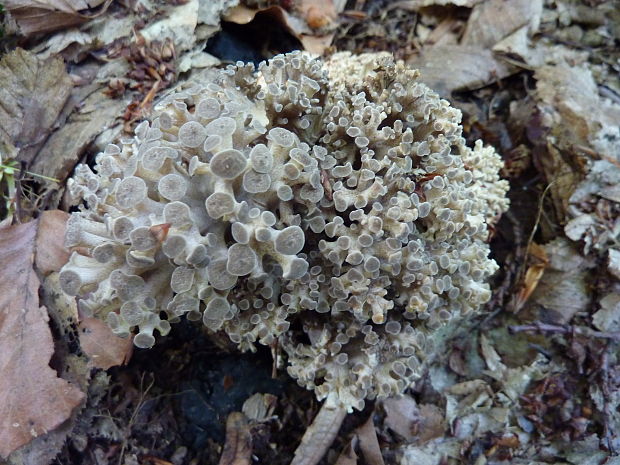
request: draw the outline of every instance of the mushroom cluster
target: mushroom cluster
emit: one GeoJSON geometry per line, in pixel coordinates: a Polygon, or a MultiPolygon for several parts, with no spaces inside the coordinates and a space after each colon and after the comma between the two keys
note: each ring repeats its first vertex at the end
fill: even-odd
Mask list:
{"type": "Polygon", "coordinates": [[[507,183],[499,179],[500,156],[479,142],[469,149],[462,136],[461,113],[416,79],[419,74],[384,54],[337,54],[325,63],[299,52],[277,56],[257,68],[239,62],[167,96],[155,109],[152,119],[137,126],[134,138],[120,141],[97,156],[95,170],[80,165],[69,185],[71,195],[84,202],[68,223],[66,244],[75,251],[59,276],[64,292],[80,297],[81,310],[105,319],[116,335],[126,337],[135,332],[134,344],[145,349],[155,343],[154,330],[165,336],[180,317],[202,321],[210,331],[224,331],[241,350],[253,350],[256,344],[277,345],[286,351],[289,373],[302,385],[346,409],[363,408],[364,400],[397,395],[420,375],[424,361],[438,349],[435,336],[439,328],[477,311],[491,296],[486,280],[498,267],[488,256],[488,225],[507,209],[507,183]]]}

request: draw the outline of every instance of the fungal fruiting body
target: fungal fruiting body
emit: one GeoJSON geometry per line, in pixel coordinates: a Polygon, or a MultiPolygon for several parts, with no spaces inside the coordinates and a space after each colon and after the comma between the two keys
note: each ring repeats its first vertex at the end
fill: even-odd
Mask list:
{"type": "Polygon", "coordinates": [[[155,330],[164,335],[182,317],[202,321],[210,331],[224,331],[242,351],[277,342],[286,352],[289,373],[302,385],[343,408],[363,408],[364,400],[397,395],[420,375],[424,361],[438,349],[433,338],[439,328],[477,311],[491,296],[486,280],[498,268],[489,255],[487,225],[507,209],[507,183],[499,179],[500,158],[492,148],[465,146],[459,112],[418,80],[418,74],[385,54],[360,55],[338,54],[325,63],[298,52],[274,57],[257,68],[242,62],[210,74],[208,79],[197,79],[164,99],[155,109],[152,119],[137,126],[134,137],[109,146],[97,156],[94,170],[80,165],[69,184],[70,194],[84,202],[68,223],[66,241],[75,251],[59,277],[66,293],[79,296],[82,310],[106,320],[116,335],[126,337],[133,333],[136,347],[152,347],[155,330]]]}

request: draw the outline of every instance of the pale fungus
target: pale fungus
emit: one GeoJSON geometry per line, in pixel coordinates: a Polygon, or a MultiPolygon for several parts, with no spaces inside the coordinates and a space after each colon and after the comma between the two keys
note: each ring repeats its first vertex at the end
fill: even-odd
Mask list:
{"type": "Polygon", "coordinates": [[[278,344],[286,353],[289,374],[319,397],[348,410],[363,408],[365,400],[398,395],[420,376],[426,359],[444,350],[434,337],[438,329],[477,311],[491,297],[487,280],[498,267],[489,255],[487,225],[507,209],[507,182],[499,180],[500,158],[492,148],[466,146],[460,123],[461,113],[416,79],[418,74],[385,54],[354,56],[340,53],[324,63],[300,52],[277,56],[257,68],[242,62],[211,75],[209,82],[193,81],[193,91],[172,93],[155,110],[152,119],[139,125],[134,138],[109,147],[97,157],[94,170],[80,165],[69,185],[70,194],[84,202],[68,223],[66,244],[75,250],[59,276],[66,293],[79,296],[81,309],[106,320],[116,335],[126,337],[133,333],[136,347],[152,347],[155,331],[165,335],[179,318],[201,319],[210,331],[224,331],[241,350],[254,350],[256,344],[278,344]]]}

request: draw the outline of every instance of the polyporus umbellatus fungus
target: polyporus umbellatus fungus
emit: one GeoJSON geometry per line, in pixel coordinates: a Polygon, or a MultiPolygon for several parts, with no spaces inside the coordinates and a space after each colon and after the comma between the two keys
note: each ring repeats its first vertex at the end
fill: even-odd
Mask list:
{"type": "Polygon", "coordinates": [[[420,375],[425,359],[443,348],[433,338],[440,327],[477,311],[491,296],[486,280],[498,267],[489,257],[487,225],[507,208],[507,183],[497,176],[502,163],[495,151],[477,142],[473,149],[466,147],[460,124],[461,112],[417,80],[418,74],[385,54],[356,56],[338,54],[325,63],[298,52],[276,57],[255,69],[240,62],[163,99],[150,120],[137,126],[135,137],[110,146],[98,156],[94,172],[81,165],[69,185],[71,194],[86,203],[68,222],[67,245],[75,250],[60,276],[64,292],[81,297],[80,308],[106,320],[116,335],[126,337],[135,331],[134,345],[145,348],[155,344],[154,330],[165,335],[180,317],[203,321],[210,331],[224,331],[242,351],[278,342],[288,355],[288,373],[323,400],[346,410],[363,408],[365,400],[398,395],[420,375]]]}

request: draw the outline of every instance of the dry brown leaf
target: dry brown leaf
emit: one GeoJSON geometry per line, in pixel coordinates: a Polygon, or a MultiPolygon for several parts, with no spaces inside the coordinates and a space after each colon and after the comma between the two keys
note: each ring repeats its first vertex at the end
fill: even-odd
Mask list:
{"type": "Polygon", "coordinates": [[[66,179],[80,159],[84,151],[93,140],[105,130],[116,133],[120,133],[121,127],[114,127],[115,120],[121,117],[126,107],[128,102],[122,99],[110,99],[105,93],[107,86],[93,92],[83,100],[79,108],[70,115],[65,124],[51,135],[34,160],[31,166],[31,171],[46,176],[61,180],[66,179]]]}
{"type": "Polygon", "coordinates": [[[418,406],[415,400],[408,396],[403,396],[398,398],[384,400],[383,406],[386,414],[385,425],[392,430],[405,438],[408,442],[412,442],[415,438],[412,428],[412,423],[417,416],[419,411],[418,406]]]}
{"type": "Polygon", "coordinates": [[[462,45],[473,45],[485,48],[490,48],[509,35],[525,25],[529,25],[530,32],[535,32],[538,28],[543,5],[542,0],[488,0],[475,6],[469,18],[462,41],[462,45]]]}
{"type": "MultiPolygon", "coordinates": [[[[242,25],[247,24],[253,20],[257,13],[262,10],[254,9],[250,8],[243,5],[239,5],[230,9],[224,14],[222,19],[226,21],[231,22],[242,25]]],[[[283,8],[277,7],[273,7],[276,8],[284,12],[283,8]]]]}
{"type": "Polygon", "coordinates": [[[329,34],[318,36],[303,34],[298,37],[303,46],[305,50],[315,55],[322,55],[324,52],[332,43],[335,33],[329,33],[329,34]]]}
{"type": "Polygon", "coordinates": [[[72,82],[65,70],[63,61],[54,57],[42,61],[29,52],[22,49],[17,49],[0,59],[0,81],[2,85],[2,93],[0,93],[0,152],[12,158],[16,158],[30,165],[48,136],[71,92],[72,82]]]}
{"type": "MultiPolygon", "coordinates": [[[[56,428],[71,416],[72,410],[82,402],[84,395],[77,387],[58,377],[56,373],[49,365],[54,349],[46,308],[39,306],[39,279],[34,269],[37,255],[41,253],[50,256],[46,248],[56,246],[50,237],[58,233],[50,229],[49,222],[39,219],[29,223],[0,229],[0,262],[3,266],[0,272],[0,365],[2,369],[0,380],[0,392],[4,393],[0,399],[0,456],[5,457],[13,451],[36,438],[56,428]]],[[[42,217],[51,215],[45,211],[42,217]]]]}
{"type": "Polygon", "coordinates": [[[365,423],[356,429],[355,433],[359,439],[360,448],[364,457],[366,465],[384,465],[384,461],[382,456],[372,415],[371,415],[365,423]]]}
{"type": "MultiPolygon", "coordinates": [[[[27,36],[32,34],[50,32],[82,24],[92,17],[79,12],[101,5],[105,0],[4,0],[4,5],[6,9],[16,21],[22,33],[27,36]]],[[[111,2],[108,0],[106,6],[111,2]]]]}
{"type": "Polygon", "coordinates": [[[45,276],[51,272],[58,271],[68,261],[70,254],[69,250],[64,247],[65,226],[69,216],[66,212],[59,210],[47,211],[39,218],[39,229],[45,232],[45,247],[38,248],[35,258],[36,269],[45,276]]]}
{"type": "Polygon", "coordinates": [[[590,309],[592,298],[592,292],[589,283],[593,264],[579,253],[577,246],[564,239],[557,239],[544,246],[549,261],[549,265],[529,300],[528,305],[532,305],[539,313],[536,318],[544,323],[559,324],[567,324],[577,312],[586,312],[590,309]]]}
{"type": "Polygon", "coordinates": [[[443,434],[445,421],[443,413],[438,407],[428,404],[424,404],[418,405],[415,400],[407,396],[402,396],[401,398],[393,399],[387,399],[384,403],[384,409],[386,413],[385,425],[397,433],[405,438],[408,443],[423,443],[428,441],[443,434]]]}
{"type": "Polygon", "coordinates": [[[243,413],[239,412],[233,412],[228,415],[226,426],[226,440],[219,465],[248,465],[251,463],[252,449],[252,438],[247,419],[243,413]]]}
{"type": "Polygon", "coordinates": [[[518,293],[515,305],[515,312],[518,312],[529,298],[536,288],[546,269],[549,265],[547,254],[543,247],[535,243],[531,243],[529,247],[529,256],[534,259],[534,263],[528,267],[524,277],[522,287],[518,293]]]}
{"type": "Polygon", "coordinates": [[[478,47],[455,45],[446,45],[426,48],[422,50],[421,54],[411,59],[406,63],[420,70],[421,80],[444,97],[449,97],[452,91],[476,89],[497,81],[511,74],[512,70],[510,66],[496,59],[491,51],[478,47]]]}
{"type": "Polygon", "coordinates": [[[115,366],[127,364],[131,356],[133,347],[132,338],[121,338],[113,334],[108,325],[104,322],[96,318],[85,318],[80,321],[79,328],[79,332],[80,346],[89,359],[89,364],[94,367],[105,369],[115,366]]]}
{"type": "Polygon", "coordinates": [[[337,18],[337,14],[333,0],[299,0],[297,7],[310,28],[314,30],[324,28],[332,25],[337,18]]]}

